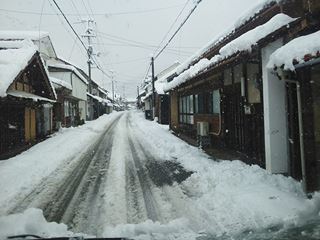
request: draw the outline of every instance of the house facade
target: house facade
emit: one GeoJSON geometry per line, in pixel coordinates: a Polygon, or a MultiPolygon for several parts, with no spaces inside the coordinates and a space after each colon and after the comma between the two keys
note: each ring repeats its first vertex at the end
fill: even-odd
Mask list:
{"type": "Polygon", "coordinates": [[[165,86],[165,90],[170,92],[171,111],[170,126],[172,130],[196,139],[205,135],[211,147],[235,151],[245,156],[245,161],[250,164],[257,164],[265,168],[272,173],[280,173],[292,176],[302,181],[308,190],[319,189],[319,178],[317,168],[319,160],[318,149],[318,124],[320,120],[316,118],[318,112],[317,89],[317,58],[313,58],[306,67],[291,69],[290,74],[277,73],[269,64],[270,58],[274,52],[296,38],[314,33],[319,29],[319,3],[315,1],[292,0],[290,1],[267,1],[249,15],[244,17],[234,29],[223,37],[215,40],[175,70],[177,76],[165,86]],[[300,103],[303,114],[299,118],[297,90],[301,87],[300,103]],[[291,83],[289,80],[302,82],[299,88],[296,82],[291,83]],[[305,130],[301,134],[301,123],[305,130]],[[299,137],[303,133],[303,140],[299,137]],[[283,78],[288,80],[279,80],[283,78]]]}
{"type": "Polygon", "coordinates": [[[0,159],[5,159],[18,153],[32,144],[44,138],[53,131],[52,114],[52,107],[56,100],[56,95],[39,52],[34,48],[33,44],[26,41],[17,42],[5,41],[0,41],[0,56],[1,60],[0,69],[0,77],[1,81],[0,88],[0,159]]]}
{"type": "Polygon", "coordinates": [[[67,127],[72,126],[76,126],[80,124],[83,124],[86,119],[87,112],[87,92],[88,82],[77,69],[77,68],[72,65],[65,62],[59,59],[50,59],[47,63],[49,72],[51,77],[62,80],[72,87],[70,94],[64,94],[67,92],[58,92],[63,94],[58,95],[58,103],[55,108],[56,117],[55,121],[61,122],[61,125],[67,127]]]}

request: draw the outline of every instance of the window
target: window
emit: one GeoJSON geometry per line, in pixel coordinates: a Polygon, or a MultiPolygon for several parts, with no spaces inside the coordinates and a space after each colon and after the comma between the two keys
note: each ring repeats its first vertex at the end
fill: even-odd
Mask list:
{"type": "Polygon", "coordinates": [[[212,112],[212,94],[209,92],[206,92],[198,94],[197,109],[198,110],[197,113],[202,114],[211,114],[212,112]]]}
{"type": "Polygon", "coordinates": [[[214,90],[212,94],[212,113],[215,114],[220,114],[220,104],[221,100],[220,95],[220,91],[218,90],[214,90]]]}
{"type": "Polygon", "coordinates": [[[194,122],[193,113],[194,115],[194,97],[193,95],[189,95],[189,96],[180,97],[179,102],[179,117],[180,123],[189,124],[193,124],[194,122]]]}
{"type": "Polygon", "coordinates": [[[258,64],[248,63],[247,66],[247,77],[248,103],[252,104],[255,103],[259,103],[261,102],[260,89],[259,91],[260,86],[259,71],[259,66],[258,64]]]}
{"type": "Polygon", "coordinates": [[[224,84],[225,86],[232,85],[232,72],[230,67],[228,70],[227,68],[224,72],[224,84]]]}
{"type": "Polygon", "coordinates": [[[64,102],[64,113],[65,117],[69,117],[70,116],[70,112],[69,103],[66,99],[64,102]]]}

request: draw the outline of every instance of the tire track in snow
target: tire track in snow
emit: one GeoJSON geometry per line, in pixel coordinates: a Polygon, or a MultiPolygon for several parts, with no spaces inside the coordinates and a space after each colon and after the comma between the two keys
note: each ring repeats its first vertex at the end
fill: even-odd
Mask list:
{"type": "MultiPolygon", "coordinates": [[[[45,217],[49,221],[61,222],[67,211],[68,213],[68,222],[76,214],[70,210],[68,211],[68,208],[72,200],[81,195],[75,193],[81,191],[77,188],[83,184],[83,179],[89,169],[90,164],[94,167],[94,161],[100,160],[95,155],[101,144],[109,132],[113,130],[120,118],[120,116],[108,125],[106,129],[99,139],[83,154],[77,157],[79,159],[71,162],[67,161],[67,164],[60,167],[55,171],[25,197],[19,201],[17,205],[8,213],[13,213],[20,212],[30,207],[37,207],[43,209],[45,217]],[[60,171],[67,168],[69,171],[63,171],[65,175],[61,176],[60,171]]],[[[97,193],[103,177],[104,173],[100,177],[100,173],[94,182],[95,190],[91,193],[97,193]]],[[[82,191],[82,195],[86,193],[86,191],[82,191]]],[[[74,210],[76,210],[78,206],[74,206],[74,210]]]]}

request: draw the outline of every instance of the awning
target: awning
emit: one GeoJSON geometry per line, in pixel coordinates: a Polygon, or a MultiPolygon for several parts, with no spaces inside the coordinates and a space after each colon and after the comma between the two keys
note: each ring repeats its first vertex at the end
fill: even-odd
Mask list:
{"type": "Polygon", "coordinates": [[[36,102],[38,101],[42,101],[54,103],[57,101],[51,99],[39,96],[34,94],[21,91],[11,90],[9,91],[7,91],[7,95],[13,96],[14,97],[21,98],[30,99],[36,102]]]}

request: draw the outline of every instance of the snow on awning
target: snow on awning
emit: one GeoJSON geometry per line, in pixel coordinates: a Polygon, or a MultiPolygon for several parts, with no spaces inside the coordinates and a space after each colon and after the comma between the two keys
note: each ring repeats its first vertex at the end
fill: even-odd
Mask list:
{"type": "Polygon", "coordinates": [[[96,100],[101,103],[110,104],[111,104],[110,100],[104,98],[98,97],[100,96],[93,95],[87,92],[87,95],[92,98],[96,100]]]}
{"type": "Polygon", "coordinates": [[[220,49],[219,54],[215,56],[209,60],[205,58],[202,59],[194,65],[187,70],[183,72],[175,78],[164,87],[164,91],[166,92],[186,82],[201,72],[208,68],[217,64],[239,52],[251,51],[253,46],[258,44],[258,42],[272,33],[287,25],[297,19],[292,18],[287,15],[281,13],[276,15],[266,23],[255,28],[245,33],[239,37],[230,42],[220,49]]]}
{"type": "Polygon", "coordinates": [[[304,36],[299,37],[291,41],[280,48],[274,52],[271,56],[267,66],[268,68],[281,67],[283,66],[284,70],[288,70],[295,71],[295,64],[303,63],[311,59],[320,57],[320,31],[319,31],[312,34],[304,36]]]}
{"type": "Polygon", "coordinates": [[[9,90],[6,94],[14,97],[21,98],[30,99],[34,101],[43,101],[53,103],[57,102],[54,100],[39,96],[34,94],[21,91],[11,90],[9,90]]]}
{"type": "Polygon", "coordinates": [[[63,80],[52,77],[50,77],[50,81],[53,83],[66,88],[67,89],[72,90],[72,88],[71,84],[70,84],[67,82],[63,80]]]}
{"type": "Polygon", "coordinates": [[[28,45],[25,41],[22,48],[14,49],[4,49],[0,50],[0,97],[4,97],[7,95],[6,91],[17,76],[21,71],[27,67],[28,63],[33,56],[36,52],[36,47],[33,45],[28,45]]]}

